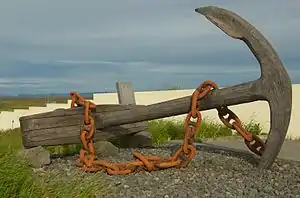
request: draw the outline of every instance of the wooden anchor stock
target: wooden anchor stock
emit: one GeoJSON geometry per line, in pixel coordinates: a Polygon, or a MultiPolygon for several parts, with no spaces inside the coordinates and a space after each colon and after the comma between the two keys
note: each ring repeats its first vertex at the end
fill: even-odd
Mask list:
{"type": "MultiPolygon", "coordinates": [[[[92,111],[95,121],[95,129],[96,127],[95,138],[97,140],[119,135],[129,134],[138,132],[141,126],[138,122],[146,121],[168,117],[189,113],[191,101],[191,96],[184,97],[167,101],[149,105],[97,105],[96,111],[92,111]]],[[[78,107],[74,109],[58,109],[54,111],[45,113],[22,117],[20,119],[24,148],[30,148],[41,145],[46,146],[54,145],[73,144],[80,143],[79,130],[82,124],[83,112],[83,107],[78,107]]],[[[222,105],[233,105],[245,103],[263,99],[260,95],[254,96],[252,91],[255,87],[257,82],[256,81],[245,84],[242,84],[231,87],[215,90],[210,93],[199,102],[200,110],[203,111],[216,108],[222,105]]]]}

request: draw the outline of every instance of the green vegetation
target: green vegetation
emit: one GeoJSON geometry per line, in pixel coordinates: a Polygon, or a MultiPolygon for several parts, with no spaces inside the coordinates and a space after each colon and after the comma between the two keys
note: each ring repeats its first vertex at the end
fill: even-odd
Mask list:
{"type": "Polygon", "coordinates": [[[104,179],[101,174],[96,174],[88,175],[80,171],[72,173],[70,176],[63,173],[54,173],[42,175],[36,173],[27,165],[26,161],[17,157],[16,154],[22,147],[21,142],[20,130],[11,130],[4,132],[0,132],[0,198],[7,198],[22,197],[29,198],[33,197],[46,198],[57,198],[90,197],[94,196],[101,197],[102,194],[106,192],[106,186],[104,183],[104,179]]]}
{"type": "MultiPolygon", "coordinates": [[[[150,122],[149,127],[149,131],[151,132],[153,139],[154,144],[161,144],[165,142],[170,140],[183,139],[183,129],[184,121],[168,120],[156,120],[150,122]]],[[[220,137],[225,137],[235,135],[234,131],[222,124],[211,121],[206,120],[202,120],[200,128],[196,133],[196,140],[204,140],[210,138],[214,139],[220,137]]],[[[252,121],[243,125],[246,130],[253,134],[260,135],[262,134],[262,128],[259,123],[254,123],[256,122],[252,121]]]]}

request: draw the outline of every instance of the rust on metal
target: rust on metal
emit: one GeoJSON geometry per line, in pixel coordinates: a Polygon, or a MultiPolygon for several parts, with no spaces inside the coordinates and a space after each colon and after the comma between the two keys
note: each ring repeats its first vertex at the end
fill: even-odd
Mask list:
{"type": "Polygon", "coordinates": [[[220,119],[224,124],[226,126],[237,131],[237,133],[243,137],[246,145],[250,150],[256,154],[261,156],[266,146],[265,142],[264,142],[257,136],[253,134],[250,134],[242,125],[242,123],[236,114],[234,113],[226,107],[222,106],[223,107],[217,108],[219,117],[220,119]],[[256,142],[253,144],[251,144],[251,142],[256,142]],[[228,115],[228,116],[226,119],[225,116],[228,115]],[[233,120],[233,121],[231,124],[230,121],[233,120]]]}

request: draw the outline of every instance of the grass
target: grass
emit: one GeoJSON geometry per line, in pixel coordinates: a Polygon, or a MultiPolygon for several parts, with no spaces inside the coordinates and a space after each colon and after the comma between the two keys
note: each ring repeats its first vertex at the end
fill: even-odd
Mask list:
{"type": "Polygon", "coordinates": [[[3,132],[0,132],[0,198],[9,198],[20,197],[29,198],[33,197],[44,198],[49,197],[47,198],[90,197],[100,196],[107,191],[107,187],[104,182],[104,178],[100,174],[87,175],[80,171],[72,173],[71,175],[66,175],[62,176],[62,173],[42,175],[35,173],[25,160],[17,157],[16,154],[22,147],[21,141],[20,130],[16,129],[3,132]]]}
{"type": "MultiPolygon", "coordinates": [[[[174,140],[183,139],[183,127],[184,121],[168,120],[156,120],[150,122],[149,127],[149,131],[151,132],[154,144],[158,145],[170,140],[174,140]]],[[[232,130],[224,125],[212,121],[206,120],[202,120],[200,128],[196,133],[196,140],[204,140],[210,138],[214,138],[231,136],[234,134],[232,130]]],[[[251,121],[248,123],[243,125],[246,130],[253,134],[260,135],[262,134],[262,128],[260,124],[253,121],[251,121]]]]}

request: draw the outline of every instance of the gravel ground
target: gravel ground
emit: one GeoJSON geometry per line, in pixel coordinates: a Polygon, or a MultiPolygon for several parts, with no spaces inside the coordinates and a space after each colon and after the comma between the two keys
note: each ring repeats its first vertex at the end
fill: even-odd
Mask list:
{"type": "MultiPolygon", "coordinates": [[[[266,170],[260,173],[256,172],[253,155],[216,150],[212,150],[208,148],[197,148],[197,155],[186,169],[167,169],[151,172],[141,172],[123,176],[111,176],[103,174],[113,188],[106,196],[111,198],[118,197],[126,198],[161,197],[165,198],[178,197],[182,198],[189,197],[286,197],[300,197],[300,162],[281,160],[277,160],[274,164],[271,170],[266,170]]],[[[121,149],[119,156],[105,158],[112,161],[122,161],[133,160],[132,151],[138,151],[144,154],[152,154],[162,156],[169,156],[171,153],[170,148],[149,148],[147,149],[121,149]]],[[[51,165],[45,168],[46,171],[54,171],[59,170],[71,171],[75,169],[74,158],[62,158],[54,159],[51,165]]]]}

